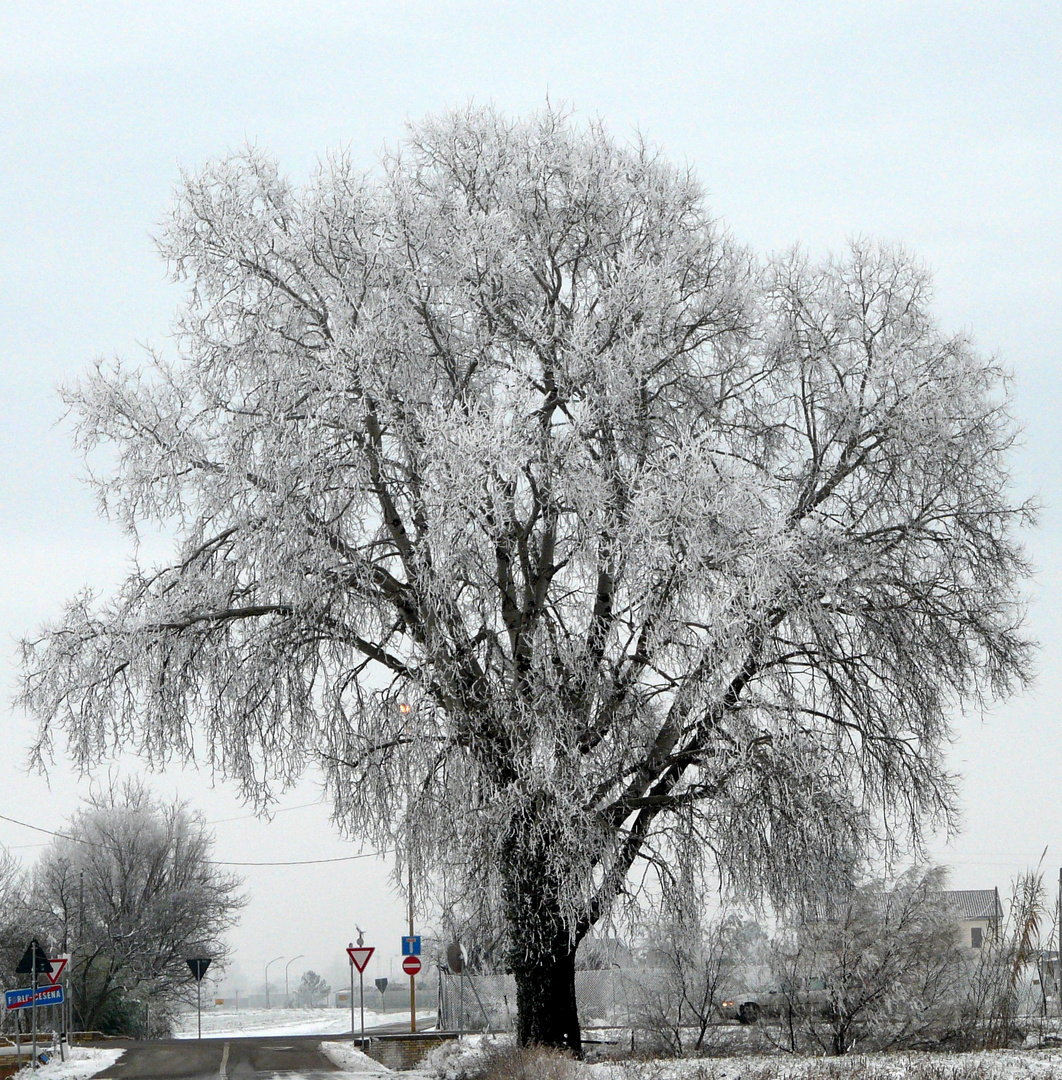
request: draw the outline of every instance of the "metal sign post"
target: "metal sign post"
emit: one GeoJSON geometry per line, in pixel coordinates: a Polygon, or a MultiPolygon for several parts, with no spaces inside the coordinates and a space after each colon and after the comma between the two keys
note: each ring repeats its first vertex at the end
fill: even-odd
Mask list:
{"type": "Polygon", "coordinates": [[[33,1056],[32,1067],[35,1070],[38,1066],[37,1029],[37,1000],[38,974],[42,972],[50,975],[52,968],[51,963],[48,959],[46,951],[37,939],[33,938],[15,970],[16,974],[32,974],[32,981],[30,990],[31,998],[29,1005],[32,1011],[32,1052],[33,1056]]]}
{"type": "Polygon", "coordinates": [[[197,992],[197,1038],[201,1039],[201,981],[209,966],[212,958],[202,957],[198,958],[185,958],[187,963],[196,982],[197,992]]]}
{"type": "Polygon", "coordinates": [[[32,1013],[32,1067],[35,1071],[38,1066],[37,1056],[38,1054],[37,1043],[37,942],[34,938],[31,943],[32,959],[32,984],[33,998],[31,1007],[32,1013]]]}
{"type": "MultiPolygon", "coordinates": [[[[364,994],[363,975],[364,963],[359,966],[359,988],[361,1031],[361,1039],[362,1047],[364,1047],[365,1029],[364,1004],[364,994]]],[[[358,932],[357,944],[359,948],[364,946],[363,932],[357,926],[358,932]]]]}
{"type": "Polygon", "coordinates": [[[354,1036],[354,1008],[353,985],[353,974],[355,966],[359,974],[360,1000],[361,1006],[361,1037],[363,1042],[365,1037],[364,990],[364,971],[370,958],[374,955],[375,948],[364,946],[363,932],[359,928],[358,945],[350,944],[347,950],[351,965],[351,1018],[352,1040],[354,1036]]]}
{"type": "MultiPolygon", "coordinates": [[[[57,957],[49,959],[50,971],[46,974],[52,986],[62,985],[61,979],[69,961],[69,954],[63,954],[57,957]]],[[[67,1019],[67,1008],[65,1004],[59,1008],[59,1040],[58,1045],[61,1061],[65,1062],[65,1043],[68,1037],[67,1019]]],[[[54,1021],[54,1006],[52,1015],[54,1021]]]]}
{"type": "MultiPolygon", "coordinates": [[[[350,959],[350,993],[351,1031],[351,1037],[353,1041],[355,1026],[354,999],[354,968],[355,968],[353,956],[354,942],[348,943],[348,955],[350,959]]],[[[364,1031],[362,1031],[362,1037],[364,1037],[364,1031]]]]}

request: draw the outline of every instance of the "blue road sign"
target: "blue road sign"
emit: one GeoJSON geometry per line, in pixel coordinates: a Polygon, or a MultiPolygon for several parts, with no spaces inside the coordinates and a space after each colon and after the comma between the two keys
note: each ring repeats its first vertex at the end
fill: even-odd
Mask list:
{"type": "MultiPolygon", "coordinates": [[[[13,1010],[31,1007],[33,1003],[33,991],[32,987],[7,990],[5,994],[5,1002],[7,1010],[13,1010]]],[[[43,986],[37,988],[36,1003],[38,1007],[63,1004],[65,999],[62,984],[43,986]]]]}
{"type": "Polygon", "coordinates": [[[421,952],[421,938],[419,934],[412,936],[406,936],[402,938],[402,956],[419,956],[421,952]]]}

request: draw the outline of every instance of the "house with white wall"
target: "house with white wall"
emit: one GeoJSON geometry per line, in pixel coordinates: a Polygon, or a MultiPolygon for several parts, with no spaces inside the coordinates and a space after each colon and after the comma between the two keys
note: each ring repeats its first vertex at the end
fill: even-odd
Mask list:
{"type": "Polygon", "coordinates": [[[946,890],[941,894],[948,909],[956,918],[960,944],[968,949],[979,950],[992,940],[997,940],[1002,932],[1003,911],[999,896],[998,888],[975,890],[946,890]]]}

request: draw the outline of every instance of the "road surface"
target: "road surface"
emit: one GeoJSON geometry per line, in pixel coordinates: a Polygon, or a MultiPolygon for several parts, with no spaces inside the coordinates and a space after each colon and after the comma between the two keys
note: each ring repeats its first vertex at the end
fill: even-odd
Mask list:
{"type": "Polygon", "coordinates": [[[291,1073],[307,1080],[325,1077],[339,1070],[317,1049],[321,1042],[338,1036],[272,1036],[144,1041],[109,1045],[126,1045],[126,1051],[115,1065],[97,1075],[102,1078],[121,1080],[240,1080],[252,1077],[291,1073]]]}

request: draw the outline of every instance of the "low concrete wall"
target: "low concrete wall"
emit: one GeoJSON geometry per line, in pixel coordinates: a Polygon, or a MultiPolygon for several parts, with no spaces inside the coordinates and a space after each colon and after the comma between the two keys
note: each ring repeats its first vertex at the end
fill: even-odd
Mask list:
{"type": "Polygon", "coordinates": [[[415,1069],[433,1049],[457,1037],[455,1032],[425,1032],[379,1036],[366,1038],[363,1044],[356,1040],[363,1052],[388,1068],[400,1071],[415,1069]]]}

